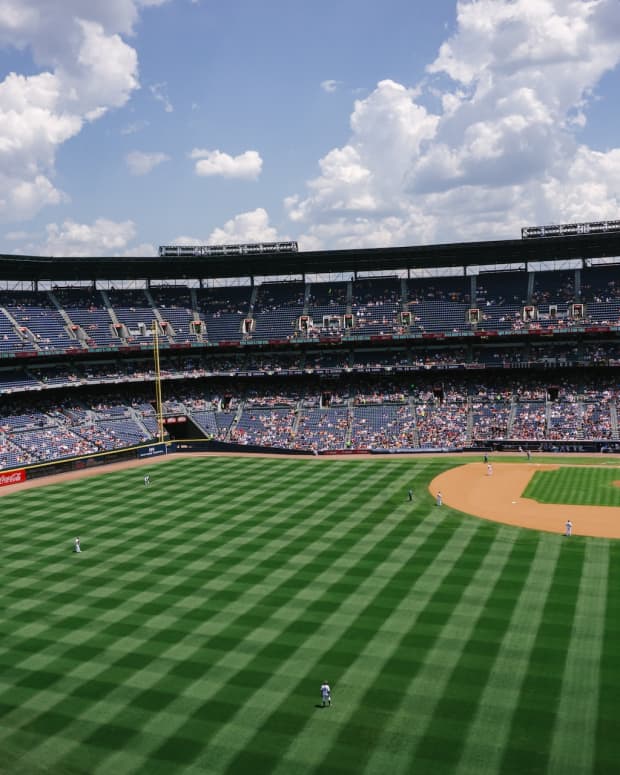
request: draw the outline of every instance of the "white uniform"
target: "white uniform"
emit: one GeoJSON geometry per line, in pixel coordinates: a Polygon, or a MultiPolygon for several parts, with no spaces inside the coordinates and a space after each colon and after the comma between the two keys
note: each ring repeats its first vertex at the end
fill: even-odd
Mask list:
{"type": "Polygon", "coordinates": [[[74,552],[79,553],[81,552],[80,543],[80,539],[78,538],[76,538],[74,542],[74,552]]]}
{"type": "Polygon", "coordinates": [[[438,492],[436,498],[436,505],[438,506],[442,506],[442,496],[441,492],[438,492]]]}
{"type": "Polygon", "coordinates": [[[488,464],[487,467],[487,475],[491,476],[493,473],[493,469],[491,464],[488,464]]]}
{"type": "Polygon", "coordinates": [[[144,478],[144,484],[145,486],[149,486],[150,484],[150,475],[145,475],[144,478]]]}
{"type": "Polygon", "coordinates": [[[321,690],[322,706],[327,706],[325,705],[331,706],[331,690],[329,685],[325,681],[321,686],[320,692],[321,690]]]}
{"type": "Polygon", "coordinates": [[[565,528],[566,530],[565,535],[569,538],[572,534],[572,523],[570,519],[566,522],[565,528]]]}

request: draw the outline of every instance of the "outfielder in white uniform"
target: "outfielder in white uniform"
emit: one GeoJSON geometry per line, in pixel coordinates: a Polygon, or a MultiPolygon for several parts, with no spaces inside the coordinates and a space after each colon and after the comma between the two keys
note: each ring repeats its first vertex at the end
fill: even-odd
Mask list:
{"type": "Polygon", "coordinates": [[[323,707],[327,706],[331,706],[331,690],[329,685],[326,681],[321,685],[320,692],[321,690],[322,705],[323,707]]]}

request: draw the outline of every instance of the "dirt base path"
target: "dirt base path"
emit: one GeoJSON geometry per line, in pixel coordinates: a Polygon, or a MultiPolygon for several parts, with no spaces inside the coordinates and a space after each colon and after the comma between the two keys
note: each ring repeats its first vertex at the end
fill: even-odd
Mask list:
{"type": "Polygon", "coordinates": [[[570,519],[573,524],[573,534],[599,537],[620,538],[620,508],[611,507],[543,504],[521,496],[535,471],[559,469],[559,465],[534,463],[528,464],[493,462],[493,475],[487,475],[487,466],[483,463],[470,463],[450,469],[437,477],[429,484],[429,490],[435,498],[439,490],[442,494],[443,503],[466,513],[493,521],[528,528],[564,534],[566,520],[570,519]]]}

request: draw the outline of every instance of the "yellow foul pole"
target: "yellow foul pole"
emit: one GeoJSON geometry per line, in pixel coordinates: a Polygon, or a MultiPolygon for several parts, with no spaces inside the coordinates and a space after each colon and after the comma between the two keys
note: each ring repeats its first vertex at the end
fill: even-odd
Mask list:
{"type": "Polygon", "coordinates": [[[159,344],[158,321],[154,319],[152,324],[153,336],[153,344],[155,371],[156,401],[156,411],[158,430],[158,438],[160,443],[164,443],[164,428],[162,404],[161,385],[160,363],[159,354],[159,344]]]}

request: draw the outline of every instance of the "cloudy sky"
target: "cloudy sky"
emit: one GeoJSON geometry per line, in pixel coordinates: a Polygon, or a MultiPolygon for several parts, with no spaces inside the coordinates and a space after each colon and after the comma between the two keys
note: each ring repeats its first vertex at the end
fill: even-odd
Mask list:
{"type": "Polygon", "coordinates": [[[355,0],[0,0],[0,252],[60,255],[152,255],[159,244],[182,242],[218,243],[296,238],[302,249],[343,248],[518,237],[523,225],[620,217],[620,0],[609,0],[355,0]]]}

